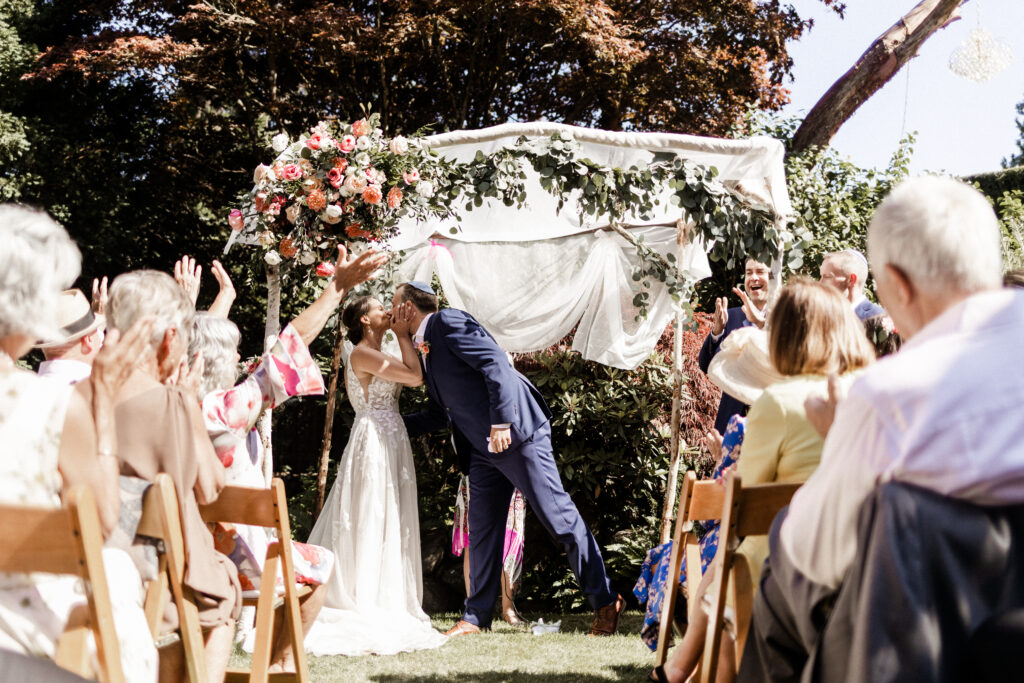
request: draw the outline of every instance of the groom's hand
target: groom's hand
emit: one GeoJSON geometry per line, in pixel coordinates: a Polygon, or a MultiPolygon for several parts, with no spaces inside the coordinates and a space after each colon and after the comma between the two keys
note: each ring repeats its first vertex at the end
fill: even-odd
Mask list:
{"type": "Polygon", "coordinates": [[[490,442],[491,450],[496,453],[501,453],[510,447],[511,443],[511,435],[510,428],[506,427],[502,428],[492,426],[490,434],[490,442]]]}

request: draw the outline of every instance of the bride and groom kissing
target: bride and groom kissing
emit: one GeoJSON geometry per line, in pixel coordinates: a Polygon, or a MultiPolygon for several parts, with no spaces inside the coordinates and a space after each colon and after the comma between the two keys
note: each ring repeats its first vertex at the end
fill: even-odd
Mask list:
{"type": "Polygon", "coordinates": [[[379,654],[438,646],[446,640],[432,628],[421,607],[422,585],[415,477],[409,438],[449,427],[463,470],[469,472],[470,588],[462,618],[444,635],[451,637],[478,633],[491,625],[493,607],[500,590],[505,523],[512,491],[518,487],[545,529],[565,548],[570,565],[595,612],[591,635],[613,635],[625,602],[611,588],[598,544],[563,487],[552,454],[549,410],[537,389],[515,369],[492,336],[468,313],[455,309],[438,310],[438,299],[429,284],[409,281],[396,289],[389,309],[369,296],[350,302],[342,315],[353,347],[346,370],[347,392],[357,415],[336,478],[309,542],[333,549],[338,560],[328,591],[327,606],[306,640],[307,649],[315,654],[379,654]],[[403,416],[397,411],[400,387],[426,384],[428,399],[426,410],[403,416]],[[384,352],[381,345],[388,328],[399,338],[400,358],[384,352]]]}

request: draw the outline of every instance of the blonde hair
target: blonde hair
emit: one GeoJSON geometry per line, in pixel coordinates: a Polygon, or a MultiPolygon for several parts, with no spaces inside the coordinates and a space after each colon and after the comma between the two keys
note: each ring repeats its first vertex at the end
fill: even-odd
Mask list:
{"type": "Polygon", "coordinates": [[[815,374],[844,373],[868,366],[875,358],[875,353],[865,334],[863,325],[856,316],[849,303],[837,290],[828,285],[804,278],[795,278],[782,289],[769,317],[768,328],[770,358],[777,371],[788,376],[815,374]]]}

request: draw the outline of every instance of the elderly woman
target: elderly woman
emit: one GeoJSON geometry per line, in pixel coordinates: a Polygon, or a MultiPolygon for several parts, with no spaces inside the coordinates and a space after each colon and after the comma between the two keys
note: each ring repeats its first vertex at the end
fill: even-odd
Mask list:
{"type": "MultiPolygon", "coordinates": [[[[804,404],[807,397],[827,392],[829,374],[838,374],[841,389],[849,388],[856,372],[868,366],[875,358],[874,350],[867,340],[860,321],[836,289],[818,282],[798,278],[783,289],[768,318],[768,346],[771,363],[783,379],[766,388],[752,404],[746,421],[742,443],[742,454],[731,453],[744,486],[771,483],[804,482],[819,465],[824,441],[807,417],[804,404]]],[[[651,680],[684,682],[693,672],[702,654],[708,618],[700,604],[717,571],[717,566],[713,565],[704,575],[689,605],[689,625],[682,641],[666,664],[653,672],[651,680]]],[[[768,553],[766,536],[744,538],[738,552],[747,558],[754,586],[758,585],[761,568],[768,553]]],[[[730,679],[736,670],[731,636],[725,633],[719,669],[719,680],[730,679]]]]}
{"type": "MultiPolygon", "coordinates": [[[[57,339],[56,310],[60,292],[78,276],[81,255],[65,231],[43,213],[11,206],[0,206],[0,444],[0,502],[43,507],[59,507],[61,492],[79,484],[92,489],[105,536],[117,525],[120,505],[115,440],[114,401],[121,386],[143,349],[152,324],[145,322],[121,339],[113,333],[96,359],[92,377],[74,387],[46,381],[14,364],[38,339],[57,339]]],[[[84,599],[78,579],[40,575],[0,574],[0,648],[52,658],[70,608],[84,599]]],[[[106,548],[103,554],[108,583],[119,588],[111,591],[123,669],[129,681],[156,681],[156,655],[141,608],[142,588],[138,573],[125,552],[106,548]]]]}
{"type": "MultiPolygon", "coordinates": [[[[205,365],[199,392],[202,405],[202,417],[228,484],[261,488],[269,485],[263,474],[263,445],[255,428],[259,415],[294,396],[325,393],[323,378],[308,349],[348,290],[366,280],[381,263],[383,256],[369,252],[352,261],[347,260],[342,249],[332,278],[319,298],[282,330],[253,372],[237,385],[240,334],[233,323],[214,313],[197,314],[188,351],[191,358],[201,354],[205,365]]],[[[308,629],[323,606],[326,593],[324,588],[333,567],[333,555],[322,547],[293,542],[293,554],[298,580],[318,587],[301,602],[301,614],[304,627],[308,629]]],[[[220,538],[217,543],[236,563],[243,590],[257,590],[268,543],[266,532],[260,527],[237,525],[233,538],[220,538]]],[[[272,654],[272,669],[283,669],[290,660],[290,644],[282,629],[272,654]]]]}

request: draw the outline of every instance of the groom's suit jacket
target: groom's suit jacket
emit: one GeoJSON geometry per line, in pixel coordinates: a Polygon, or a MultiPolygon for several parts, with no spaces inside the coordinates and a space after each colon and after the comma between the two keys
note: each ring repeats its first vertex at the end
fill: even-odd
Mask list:
{"type": "Polygon", "coordinates": [[[470,449],[486,454],[491,425],[510,424],[512,443],[509,450],[513,451],[549,420],[551,414],[539,391],[509,363],[508,358],[491,335],[469,314],[457,309],[443,309],[429,318],[424,335],[428,351],[423,357],[424,379],[430,399],[426,411],[403,416],[410,438],[449,426],[453,428],[460,465],[464,472],[468,472],[470,449]]]}

